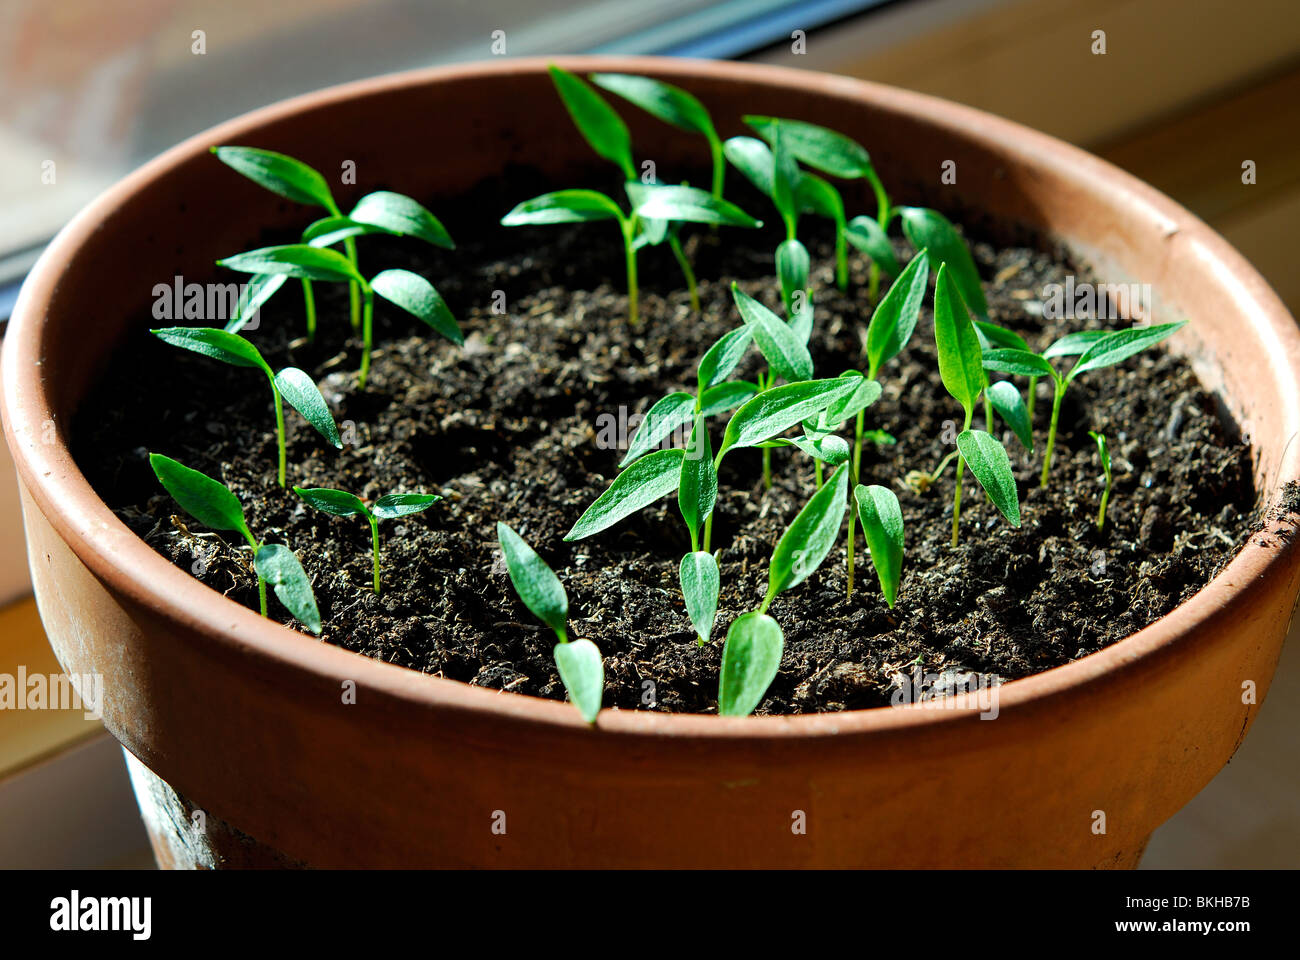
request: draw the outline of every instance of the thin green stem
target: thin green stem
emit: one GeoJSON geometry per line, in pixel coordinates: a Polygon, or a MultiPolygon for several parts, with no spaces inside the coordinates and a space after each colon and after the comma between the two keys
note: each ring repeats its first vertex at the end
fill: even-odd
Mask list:
{"type": "MultiPolygon", "coordinates": [[[[349,281],[350,322],[354,332],[359,329],[360,303],[359,284],[355,281],[349,281]]],[[[345,253],[353,267],[359,271],[359,265],[356,245],[353,238],[345,238],[344,243],[345,253]]],[[[335,216],[343,216],[340,209],[332,200],[327,208],[335,216]]]]}
{"type": "Polygon", "coordinates": [[[363,337],[363,350],[359,376],[359,388],[364,389],[368,374],[370,363],[373,334],[373,318],[374,296],[372,288],[367,284],[362,292],[364,296],[363,307],[362,333],[363,337]]]}
{"type": "Polygon", "coordinates": [[[821,460],[815,460],[815,489],[820,490],[823,485],[823,466],[821,460]]]}
{"type": "Polygon", "coordinates": [[[669,241],[669,246],[681,269],[687,283],[692,311],[696,313],[700,312],[700,304],[695,274],[689,261],[684,252],[679,238],[674,234],[670,234],[669,241]]]}
{"type": "Polygon", "coordinates": [[[275,383],[273,376],[268,369],[267,373],[271,383],[274,400],[277,428],[278,452],[278,482],[283,489],[286,485],[286,449],[285,422],[283,410],[283,401],[279,390],[275,383]]]}
{"type": "MultiPolygon", "coordinates": [[[[959,522],[964,465],[964,459],[957,450],[956,484],[955,488],[953,509],[951,546],[955,548],[958,544],[959,530],[959,522]]],[[[963,432],[970,429],[973,411],[967,409],[965,413],[963,432]]]]}
{"type": "Polygon", "coordinates": [[[1028,391],[1026,407],[1027,411],[1027,419],[1032,429],[1034,414],[1034,407],[1037,383],[1039,378],[1036,376],[1030,376],[1028,380],[1028,391]]]}
{"type": "Polygon", "coordinates": [[[303,278],[302,283],[308,342],[314,342],[316,330],[316,311],[314,293],[311,279],[303,278]]]}
{"type": "Polygon", "coordinates": [[[1047,442],[1045,447],[1044,460],[1040,483],[1041,488],[1047,488],[1057,430],[1060,408],[1065,391],[1064,381],[1058,380],[1055,385],[1054,397],[1047,442]]]}
{"type": "Polygon", "coordinates": [[[722,200],[726,165],[724,154],[723,142],[714,134],[710,139],[710,147],[713,171],[711,192],[713,197],[722,200]]]}
{"type": "Polygon", "coordinates": [[[1100,531],[1104,529],[1105,515],[1111,488],[1110,482],[1108,481],[1101,497],[1097,522],[1097,526],[1100,531]]]}
{"type": "Polygon", "coordinates": [[[625,252],[628,298],[628,322],[633,327],[637,327],[639,323],[636,251],[633,242],[633,222],[625,219],[622,224],[625,252]]]}
{"type": "Polygon", "coordinates": [[[254,571],[258,581],[259,600],[260,614],[264,617],[269,617],[266,588],[266,582],[260,575],[256,574],[256,553],[260,545],[245,524],[240,531],[246,538],[254,554],[254,571]]]}
{"type": "Polygon", "coordinates": [[[865,429],[865,410],[858,410],[855,423],[855,437],[851,463],[852,471],[852,480],[849,491],[849,525],[847,537],[847,557],[846,561],[847,581],[846,599],[851,599],[854,585],[855,557],[855,535],[857,523],[857,512],[855,508],[854,495],[860,473],[860,465],[865,429]]]}
{"type": "Polygon", "coordinates": [[[770,490],[772,486],[771,463],[771,448],[764,448],[762,451],[762,464],[764,488],[770,490]]]}
{"type": "Polygon", "coordinates": [[[376,595],[380,593],[381,586],[380,579],[380,567],[379,540],[377,518],[368,512],[367,517],[370,525],[372,536],[373,587],[376,595]]]}

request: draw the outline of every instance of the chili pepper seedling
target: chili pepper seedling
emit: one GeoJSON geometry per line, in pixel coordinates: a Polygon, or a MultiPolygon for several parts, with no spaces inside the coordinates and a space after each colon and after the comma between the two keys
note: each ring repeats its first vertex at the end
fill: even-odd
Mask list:
{"type": "Polygon", "coordinates": [[[875,299],[878,281],[877,266],[885,266],[890,275],[897,275],[897,265],[887,241],[881,246],[876,238],[884,236],[892,216],[889,199],[865,148],[850,138],[826,127],[791,119],[749,115],[743,119],[771,144],[778,128],[783,132],[786,148],[796,160],[833,177],[844,179],[866,178],[876,196],[877,212],[873,229],[860,222],[851,236],[845,221],[844,204],[837,190],[819,177],[807,173],[799,185],[800,198],[810,210],[835,221],[836,227],[837,284],[843,291],[847,286],[846,238],[850,240],[873,259],[871,299],[875,299]]]}
{"type": "Polygon", "coordinates": [[[1067,389],[1079,374],[1116,364],[1162,341],[1183,327],[1186,321],[1106,332],[1090,331],[1085,337],[1078,334],[1067,335],[1050,346],[1040,355],[1027,350],[1001,349],[990,351],[982,357],[985,368],[1015,375],[1051,377],[1054,387],[1053,406],[1040,483],[1045,488],[1048,482],[1061,405],[1067,389]],[[1066,376],[1059,375],[1051,361],[1052,357],[1079,354],[1079,358],[1066,376]]]}
{"type": "Polygon", "coordinates": [[[771,145],[750,137],[733,137],[724,143],[724,153],[728,160],[761,192],[772,200],[786,227],[786,238],[775,251],[775,266],[786,310],[793,318],[805,304],[795,301],[796,293],[801,293],[806,300],[809,285],[810,257],[806,248],[797,238],[798,218],[808,204],[825,200],[825,194],[812,186],[801,191],[800,187],[806,174],[799,170],[794,157],[785,147],[785,140],[778,122],[768,132],[771,145]]]}
{"type": "Polygon", "coordinates": [[[964,426],[957,438],[958,450],[952,521],[952,547],[958,544],[963,469],[968,463],[974,476],[1006,519],[1017,528],[1020,524],[1018,491],[1007,453],[1000,442],[988,432],[971,429],[974,409],[988,382],[978,338],[962,299],[944,264],[939,267],[934,302],[935,336],[940,375],[945,388],[964,408],[964,426]]]}
{"type": "Polygon", "coordinates": [[[769,606],[779,593],[798,585],[819,567],[832,548],[839,532],[847,505],[849,466],[845,463],[838,467],[830,479],[803,507],[778,542],[769,565],[769,584],[765,597],[757,610],[738,616],[729,629],[723,651],[718,696],[719,714],[725,716],[745,716],[757,709],[778,671],[783,649],[783,634],[778,622],[767,614],[769,606]]]}
{"type": "Polygon", "coordinates": [[[688,92],[676,86],[644,76],[625,74],[601,73],[589,75],[589,80],[596,85],[625,99],[659,119],[686,132],[702,135],[709,144],[712,170],[711,194],[718,199],[722,199],[725,171],[722,142],[716,131],[708,111],[698,99],[688,92]]]}
{"type": "MultiPolygon", "coordinates": [[[[620,169],[634,209],[639,203],[633,188],[640,186],[663,186],[652,178],[639,183],[632,153],[630,133],[619,115],[599,93],[579,77],[552,64],[547,70],[575,126],[597,154],[615,164],[620,169]]],[[[629,318],[636,323],[635,249],[667,242],[685,277],[693,310],[699,311],[699,301],[695,275],[679,239],[678,224],[685,222],[755,226],[760,224],[724,200],[719,189],[713,193],[699,192],[713,201],[706,217],[678,216],[660,217],[650,210],[634,210],[625,229],[629,276],[629,318]],[[718,219],[717,211],[724,209],[739,215],[743,220],[718,219]]],[[[667,91],[661,89],[652,99],[664,110],[672,103],[676,119],[698,121],[700,117],[683,97],[693,100],[689,94],[671,88],[667,91]]],[[[645,84],[634,84],[639,95],[647,93],[645,84]]],[[[621,82],[624,89],[630,89],[626,80],[621,82]]],[[[693,203],[700,206],[700,197],[695,197],[693,203]]],[[[703,121],[711,124],[704,112],[703,121]]],[[[634,81],[647,79],[630,77],[634,81]]]]}
{"type": "Polygon", "coordinates": [[[551,192],[520,203],[500,220],[503,226],[543,225],[611,220],[617,221],[624,246],[628,294],[628,320],[633,327],[639,323],[637,269],[638,225],[645,209],[661,222],[678,221],[722,224],[755,228],[761,224],[727,201],[714,199],[708,192],[685,186],[628,184],[628,192],[634,206],[631,214],[625,214],[613,199],[597,191],[585,189],[571,189],[551,192]]]}
{"type": "Polygon", "coordinates": [[[260,543],[250,531],[239,499],[222,483],[156,452],[149,457],[151,467],[164,488],[188,514],[213,530],[238,532],[244,536],[254,554],[254,569],[258,579],[260,614],[268,617],[266,583],[271,583],[277,597],[289,612],[314,634],[319,635],[323,627],[309,579],[293,552],[285,545],[260,543]]]}
{"type": "Polygon", "coordinates": [[[334,516],[343,517],[358,515],[364,516],[369,524],[372,537],[373,592],[378,595],[381,590],[381,570],[379,546],[378,520],[392,519],[420,512],[442,499],[436,495],[414,494],[390,494],[380,497],[370,508],[359,498],[345,491],[329,488],[306,488],[294,487],[295,493],[312,507],[334,516]]]}
{"type": "MultiPolygon", "coordinates": [[[[440,248],[454,249],[455,244],[439,220],[412,197],[389,191],[376,191],[362,197],[346,217],[340,210],[323,175],[302,161],[286,155],[251,147],[219,146],[210,149],[223,163],[274,193],[300,203],[325,207],[330,215],[313,223],[303,232],[302,243],[325,248],[341,242],[351,266],[359,272],[355,237],[375,233],[415,237],[440,248]]],[[[228,332],[239,332],[256,309],[268,300],[283,284],[288,274],[280,272],[255,275],[241,299],[238,310],[226,327],[228,332]]],[[[314,340],[316,314],[312,277],[301,276],[308,341],[314,340]]],[[[361,329],[360,283],[348,276],[351,321],[354,331],[361,329]]]]}
{"type": "Polygon", "coordinates": [[[287,400],[321,435],[338,450],[342,445],[332,414],[318,388],[307,373],[296,367],[286,367],[276,374],[254,345],[241,336],[213,328],[171,327],[151,330],[152,334],[167,343],[235,366],[259,369],[267,376],[273,395],[276,415],[278,450],[278,483],[283,487],[286,482],[286,447],[283,402],[287,400]]]}
{"type": "Polygon", "coordinates": [[[1089,431],[1089,435],[1094,439],[1105,478],[1105,486],[1100,499],[1099,508],[1096,524],[1099,531],[1103,530],[1107,506],[1112,487],[1112,475],[1111,462],[1106,436],[1102,432],[1089,431]]]}
{"type": "Polygon", "coordinates": [[[568,602],[567,593],[556,575],[540,556],[508,524],[497,522],[498,540],[504,555],[509,577],[518,595],[528,609],[551,628],[559,640],[553,651],[558,672],[571,700],[587,723],[594,723],[599,712],[603,695],[604,679],[602,657],[596,645],[589,639],[569,640],[567,632],[568,602]]]}
{"type": "Polygon", "coordinates": [[[367,281],[349,260],[335,251],[306,244],[291,244],[256,249],[218,260],[216,264],[238,271],[256,274],[282,274],[309,280],[356,283],[361,290],[363,301],[362,321],[363,351],[358,380],[359,387],[364,389],[369,371],[373,338],[374,298],[376,294],[420,320],[457,345],[463,344],[463,334],[442,297],[430,282],[420,275],[407,270],[391,269],[382,271],[367,281]]]}
{"type": "Polygon", "coordinates": [[[872,563],[888,606],[892,609],[895,604],[901,573],[904,549],[904,528],[900,504],[894,492],[885,486],[858,484],[854,490],[857,509],[850,514],[856,513],[862,524],[872,563]]]}
{"type": "Polygon", "coordinates": [[[679,566],[679,578],[688,615],[697,633],[698,642],[702,645],[709,640],[716,614],[720,585],[720,576],[717,562],[713,554],[699,549],[699,534],[701,526],[711,515],[716,501],[718,482],[713,462],[705,415],[696,414],[689,443],[682,460],[678,490],[679,509],[687,525],[691,541],[691,552],[684,556],[679,566]]]}

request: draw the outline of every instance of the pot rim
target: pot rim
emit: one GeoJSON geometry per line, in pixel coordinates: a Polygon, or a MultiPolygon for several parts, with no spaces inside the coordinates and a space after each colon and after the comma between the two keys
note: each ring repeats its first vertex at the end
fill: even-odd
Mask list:
{"type": "MultiPolygon", "coordinates": [[[[338,85],[263,107],[202,132],[159,155],[97,197],[56,235],[25,280],[7,330],[0,370],[0,416],[22,483],[32,500],[82,563],[103,583],[183,630],[249,659],[323,678],[354,680],[358,686],[415,706],[563,728],[586,727],[569,703],[482,688],[371,659],[265,619],[180,570],[130,531],[97,495],[74,462],[61,430],[53,444],[39,442],[44,423],[55,420],[42,372],[43,320],[65,264],[110,212],[127,203],[164,172],[220,143],[241,142],[247,131],[296,113],[408,86],[492,76],[535,77],[553,62],[571,70],[652,73],[688,84],[694,78],[804,86],[813,78],[827,90],[867,98],[896,113],[922,114],[930,124],[1000,148],[1018,158],[1062,168],[1075,177],[1101,183],[1142,215],[1168,224],[1236,298],[1247,303],[1256,334],[1270,346],[1265,361],[1286,395],[1289,436],[1300,431],[1300,334],[1284,305],[1250,264],[1205,223],[1139,179],[1067,143],[980,110],[890,86],[786,67],[676,58],[604,56],[563,56],[487,61],[407,71],[338,85]]],[[[1173,652],[1178,643],[1230,606],[1240,609],[1265,578],[1284,574],[1293,552],[1262,546],[1256,533],[1215,578],[1168,614],[1138,632],[1078,660],[999,686],[998,711],[1023,709],[1090,688],[1112,674],[1173,652]]],[[[982,708],[973,698],[955,697],[956,706],[934,709],[923,704],[790,716],[730,718],[708,714],[602,709],[595,728],[610,734],[699,739],[756,740],[876,734],[972,720],[982,708]]],[[[1300,444],[1290,443],[1278,461],[1276,487],[1300,477],[1300,444]]],[[[1274,517],[1261,533],[1277,532],[1285,518],[1274,517]]]]}

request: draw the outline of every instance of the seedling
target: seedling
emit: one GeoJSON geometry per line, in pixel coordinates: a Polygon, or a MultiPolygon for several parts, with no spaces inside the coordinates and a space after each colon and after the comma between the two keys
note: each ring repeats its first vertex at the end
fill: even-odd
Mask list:
{"type": "Polygon", "coordinates": [[[970,429],[974,410],[988,383],[982,362],[982,353],[979,341],[961,296],[944,263],[939,269],[934,300],[935,335],[940,375],[945,388],[964,408],[964,426],[957,439],[958,450],[952,521],[952,547],[958,544],[963,469],[968,463],[974,476],[1006,519],[1016,528],[1020,525],[1018,491],[1007,453],[1001,443],[989,432],[970,429]]]}
{"type": "MultiPolygon", "coordinates": [[[[615,164],[621,171],[634,210],[624,231],[629,261],[629,317],[635,325],[636,308],[634,251],[640,247],[667,242],[685,277],[693,309],[699,311],[699,302],[695,275],[680,243],[678,225],[683,222],[753,226],[760,225],[722,198],[719,185],[712,194],[697,191],[713,200],[708,216],[659,216],[655,211],[634,209],[641,204],[634,188],[660,185],[652,181],[639,183],[633,157],[629,131],[617,113],[599,93],[579,77],[551,64],[548,70],[557,91],[578,130],[597,154],[615,164]],[[717,218],[717,210],[727,209],[743,218],[741,223],[717,218]]],[[[713,131],[707,114],[694,98],[682,91],[663,85],[653,93],[645,85],[657,83],[644,78],[626,77],[614,84],[658,105],[658,109],[677,118],[668,122],[689,122],[698,127],[701,120],[713,131]]],[[[692,205],[700,204],[697,196],[692,205]]]]}
{"type": "Polygon", "coordinates": [[[714,199],[708,192],[685,186],[650,185],[630,183],[626,186],[633,206],[632,213],[625,215],[617,203],[605,194],[590,189],[568,189],[545,194],[520,203],[500,220],[503,226],[542,225],[610,220],[617,221],[624,246],[628,295],[628,320],[633,327],[639,324],[636,252],[639,248],[637,229],[642,217],[663,221],[714,223],[756,228],[761,224],[727,201],[714,199]]]}
{"type": "Polygon", "coordinates": [[[712,166],[712,179],[711,194],[718,199],[722,199],[725,170],[722,141],[717,133],[707,109],[690,93],[676,86],[650,78],[636,75],[603,73],[589,75],[589,80],[596,85],[625,99],[661,120],[686,132],[700,134],[708,141],[712,166]]]}
{"type": "Polygon", "coordinates": [[[976,314],[978,320],[986,321],[989,313],[977,268],[967,245],[953,224],[939,213],[931,209],[915,207],[898,207],[895,211],[900,217],[904,234],[916,250],[927,250],[931,268],[937,271],[941,265],[947,265],[951,281],[960,293],[966,308],[976,314]]]}
{"type": "Polygon", "coordinates": [[[556,575],[540,556],[508,524],[497,522],[498,540],[504,555],[509,577],[518,595],[528,609],[551,628],[559,640],[553,651],[558,672],[571,700],[587,723],[595,723],[603,696],[604,679],[602,657],[596,645],[589,639],[569,640],[567,632],[568,599],[566,591],[556,575]]]}
{"type": "Polygon", "coordinates": [[[260,248],[219,260],[217,264],[237,271],[261,275],[280,274],[311,280],[357,283],[363,296],[362,324],[363,350],[358,381],[359,387],[364,389],[369,370],[373,337],[374,298],[376,294],[420,320],[457,345],[463,344],[463,334],[442,297],[428,280],[414,272],[397,269],[384,270],[367,281],[349,260],[335,251],[306,244],[293,244],[260,248]]]}
{"type": "Polygon", "coordinates": [[[986,369],[1017,375],[1050,377],[1054,386],[1053,405],[1040,482],[1045,489],[1048,482],[1061,405],[1068,386],[1082,373],[1116,364],[1162,341],[1183,327],[1186,321],[1106,332],[1090,331],[1085,335],[1071,334],[1055,342],[1040,355],[1027,350],[1009,349],[992,350],[984,355],[983,364],[986,369]],[[1079,355],[1079,359],[1065,376],[1059,374],[1051,361],[1054,357],[1079,355]]]}
{"type": "Polygon", "coordinates": [[[738,617],[729,628],[723,652],[719,689],[719,714],[725,716],[747,716],[760,704],[779,668],[783,647],[783,634],[777,621],[767,615],[768,608],[778,594],[799,584],[819,567],[833,546],[839,532],[847,505],[849,468],[847,462],[838,467],[830,479],[808,502],[783,534],[774,551],[769,567],[769,583],[767,593],[758,609],[738,617]]]}
{"type": "Polygon", "coordinates": [[[259,369],[267,376],[273,395],[276,418],[278,449],[278,482],[283,488],[286,483],[286,446],[283,401],[287,400],[335,449],[341,449],[342,445],[333,417],[324,398],[308,374],[296,367],[286,367],[276,374],[254,345],[239,335],[212,328],[171,327],[152,330],[153,334],[165,342],[235,366],[259,369]]]}
{"type": "MultiPolygon", "coordinates": [[[[888,197],[865,148],[850,138],[828,128],[796,120],[750,115],[743,119],[771,144],[775,144],[776,131],[780,128],[787,149],[796,160],[831,176],[843,179],[865,178],[871,186],[877,200],[877,217],[874,222],[883,237],[892,215],[888,197]]],[[[836,225],[837,284],[843,291],[847,286],[847,261],[845,240],[849,238],[843,203],[838,191],[824,180],[811,174],[805,174],[799,185],[799,197],[805,207],[834,221],[836,225]]],[[[874,262],[871,298],[875,299],[878,276],[875,272],[878,251],[865,250],[874,262]]],[[[897,266],[891,251],[885,256],[893,267],[890,275],[897,275],[897,266]]],[[[860,225],[858,235],[867,233],[860,225]]]]}
{"type": "Polygon", "coordinates": [[[896,495],[889,488],[878,485],[859,485],[854,490],[857,509],[850,514],[856,513],[862,524],[871,559],[887,604],[892,609],[895,604],[901,571],[904,549],[904,529],[900,505],[896,495]]]}
{"type": "Polygon", "coordinates": [[[711,516],[717,497],[717,474],[713,462],[705,415],[696,414],[689,443],[681,463],[678,491],[679,508],[687,525],[691,541],[691,552],[683,557],[678,571],[686,608],[701,645],[708,641],[716,615],[721,578],[714,554],[699,549],[699,535],[701,527],[711,516]]]}
{"type": "Polygon", "coordinates": [[[293,616],[314,634],[319,635],[323,627],[309,579],[295,555],[286,545],[260,543],[251,533],[239,500],[224,484],[165,456],[156,453],[149,456],[151,467],[164,488],[189,515],[214,530],[238,532],[243,535],[254,555],[254,569],[258,579],[260,615],[268,616],[266,584],[271,583],[278,599],[293,616]]]}
{"type": "Polygon", "coordinates": [[[1105,486],[1100,499],[1099,508],[1096,524],[1099,531],[1104,530],[1105,515],[1112,487],[1112,477],[1111,460],[1108,450],[1107,439],[1103,433],[1093,431],[1089,431],[1089,435],[1094,439],[1105,478],[1105,486]]]}
{"type": "Polygon", "coordinates": [[[373,589],[376,595],[381,592],[381,572],[378,529],[378,520],[397,518],[423,511],[440,500],[441,496],[418,494],[390,494],[380,497],[370,508],[359,498],[345,491],[329,488],[306,488],[294,487],[295,493],[312,507],[335,516],[344,517],[362,514],[369,522],[372,538],[373,589]]]}
{"type": "Polygon", "coordinates": [[[810,258],[807,250],[797,238],[798,217],[811,203],[826,199],[825,194],[812,187],[800,189],[806,175],[799,170],[794,157],[785,147],[785,141],[779,122],[767,132],[773,146],[751,137],[733,137],[724,144],[724,155],[757,189],[772,200],[786,227],[786,238],[778,247],[775,254],[775,265],[787,313],[794,317],[805,304],[796,301],[796,293],[806,300],[809,283],[810,258]]]}

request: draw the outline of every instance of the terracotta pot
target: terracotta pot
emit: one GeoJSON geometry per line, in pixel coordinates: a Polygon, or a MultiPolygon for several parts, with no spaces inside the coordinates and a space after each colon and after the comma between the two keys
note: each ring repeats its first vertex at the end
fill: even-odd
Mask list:
{"type": "MultiPolygon", "coordinates": [[[[325,91],[249,114],[172,149],[99,198],[57,237],[27,281],[4,346],[3,415],[22,484],[33,582],[50,638],[67,672],[105,675],[104,723],[139,762],[132,765],[159,856],[166,864],[810,866],[814,865],[1121,867],[1136,864],[1149,834],[1219,772],[1245,736],[1269,685],[1300,583],[1291,515],[1255,537],[1214,581],[1167,617],[1101,653],[1001,688],[998,719],[980,720],[980,706],[886,708],[829,715],[741,719],[606,710],[590,730],[567,704],[465,686],[363,658],[261,619],[159,557],[111,514],[69,457],[64,430],[127,322],[143,320],[153,284],[177,274],[211,277],[213,256],[245,247],[263,225],[301,226],[311,213],[268,198],[206,155],[211,143],[247,143],[284,150],[329,171],[353,159],[363,184],[383,183],[424,198],[453,193],[522,162],[565,181],[593,167],[537,60],[506,60],[385,77],[325,91]],[[356,704],[342,702],[347,683],[356,683],[356,704]]],[[[1300,472],[1300,337],[1289,314],[1255,271],[1219,237],[1179,206],[1115,168],[1058,141],[973,110],[907,92],[823,75],[774,68],[676,60],[562,58],[569,69],[641,72],[673,80],[700,95],[730,136],[746,111],[795,116],[840,128],[868,145],[895,197],[963,203],[977,214],[1041,229],[1067,243],[1111,281],[1147,283],[1193,322],[1173,340],[1253,437],[1259,498],[1271,503],[1300,472]],[[942,161],[957,161],[958,187],[936,187],[942,161]]],[[[635,142],[652,143],[663,167],[703,160],[700,142],[627,109],[635,142]]]]}

